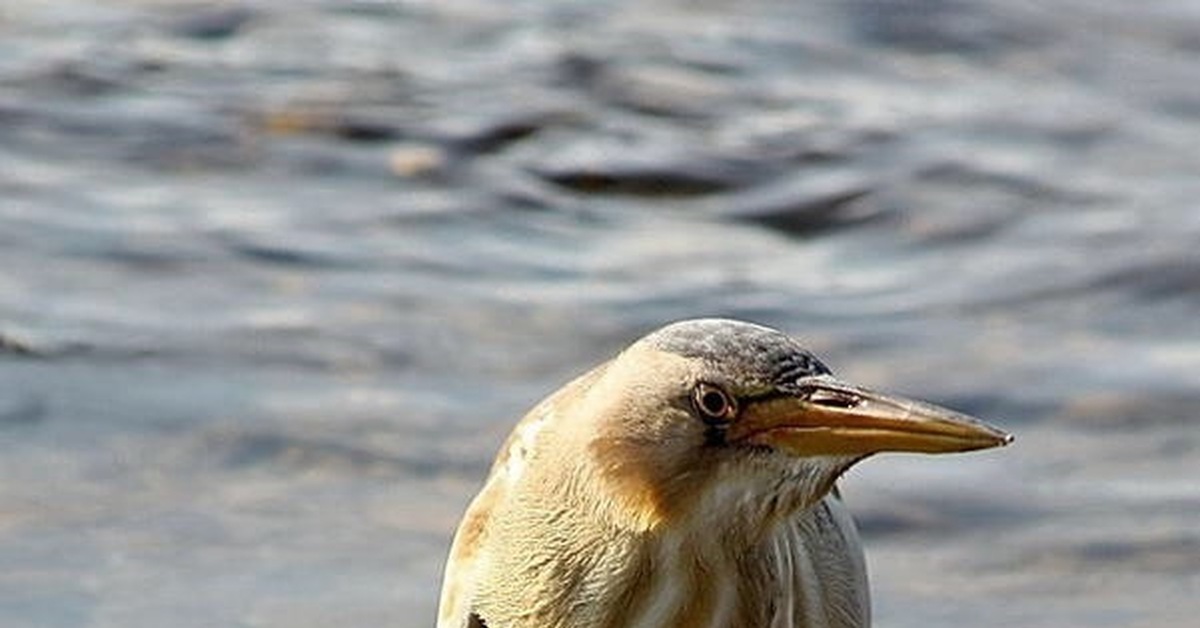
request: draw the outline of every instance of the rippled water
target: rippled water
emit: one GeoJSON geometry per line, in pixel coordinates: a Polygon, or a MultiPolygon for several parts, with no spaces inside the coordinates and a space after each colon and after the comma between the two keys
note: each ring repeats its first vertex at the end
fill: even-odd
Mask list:
{"type": "Polygon", "coordinates": [[[424,626],[432,623],[443,555],[458,517],[511,424],[535,399],[644,332],[674,318],[719,314],[751,319],[795,332],[846,378],[952,405],[1014,430],[1019,441],[1008,450],[948,458],[884,457],[854,469],[844,489],[866,535],[879,626],[1179,626],[1195,621],[1200,601],[1200,7],[1184,0],[1145,3],[912,1],[370,2],[268,0],[234,4],[57,0],[0,3],[0,615],[5,626],[424,626]]]}

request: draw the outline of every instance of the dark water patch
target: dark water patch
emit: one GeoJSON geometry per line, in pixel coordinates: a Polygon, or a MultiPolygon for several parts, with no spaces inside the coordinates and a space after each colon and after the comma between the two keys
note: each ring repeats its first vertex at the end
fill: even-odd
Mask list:
{"type": "Polygon", "coordinates": [[[113,242],[104,244],[98,242],[90,246],[84,246],[71,251],[65,255],[71,257],[86,258],[115,263],[134,271],[148,273],[180,273],[203,259],[199,255],[157,244],[113,242]]]}
{"type": "Polygon", "coordinates": [[[339,251],[302,246],[293,240],[288,243],[259,241],[248,234],[235,234],[228,231],[216,235],[216,239],[232,254],[252,262],[282,267],[310,270],[334,270],[355,268],[362,266],[360,260],[353,258],[348,251],[339,251]]]}
{"type": "Polygon", "coordinates": [[[381,370],[400,370],[410,368],[416,359],[409,339],[402,337],[395,342],[352,336],[329,330],[303,327],[295,328],[239,328],[223,333],[218,346],[206,349],[216,361],[221,353],[230,352],[240,355],[245,362],[266,366],[294,367],[320,371],[347,372],[381,370]]]}
{"type": "Polygon", "coordinates": [[[1200,537],[1180,537],[1171,539],[1158,539],[1142,542],[1126,540],[1108,541],[1099,541],[1088,543],[1079,548],[1078,556],[1088,562],[1096,564],[1115,564],[1127,567],[1132,565],[1151,570],[1194,574],[1200,571],[1200,537]]]}
{"type": "Polygon", "coordinates": [[[153,170],[181,172],[195,172],[205,170],[225,170],[242,168],[256,159],[250,146],[244,143],[241,131],[230,124],[219,122],[213,127],[186,129],[182,128],[160,134],[156,131],[152,131],[153,137],[131,138],[122,152],[125,160],[153,170]]]}
{"type": "Polygon", "coordinates": [[[207,4],[202,6],[175,8],[176,13],[168,25],[169,32],[177,36],[200,40],[224,40],[239,34],[260,15],[248,6],[234,3],[226,5],[213,5],[207,4]]]}
{"type": "Polygon", "coordinates": [[[860,504],[850,501],[856,523],[864,536],[870,538],[879,538],[908,535],[953,535],[983,532],[995,528],[1005,528],[1035,519],[1041,515],[1036,507],[987,498],[956,495],[952,499],[940,500],[917,498],[907,499],[903,502],[888,502],[872,504],[860,504]]]}
{"type": "MultiPolygon", "coordinates": [[[[33,354],[15,356],[32,358],[40,362],[69,363],[82,368],[160,369],[168,367],[190,369],[198,373],[205,369],[233,365],[236,370],[257,369],[272,371],[277,369],[297,373],[324,373],[395,372],[410,368],[415,358],[412,349],[403,343],[376,342],[318,329],[282,329],[267,327],[248,327],[205,332],[197,335],[155,333],[130,335],[129,331],[93,332],[88,339],[61,340],[51,343],[38,343],[33,354]]],[[[0,360],[8,355],[0,350],[0,360]]]]}
{"type": "Polygon", "coordinates": [[[557,57],[553,72],[555,83],[564,86],[572,86],[589,88],[601,77],[607,66],[607,61],[599,56],[582,50],[569,50],[557,57]]]}
{"type": "Polygon", "coordinates": [[[994,206],[951,212],[922,211],[924,209],[906,205],[902,207],[891,205],[892,215],[898,216],[904,213],[903,229],[920,240],[920,244],[924,247],[941,245],[961,245],[984,240],[997,235],[1012,224],[1018,214],[994,206]]]}
{"type": "Polygon", "coordinates": [[[357,0],[349,2],[327,2],[319,4],[322,13],[332,17],[343,16],[376,19],[391,19],[407,16],[421,17],[423,14],[421,5],[412,5],[405,3],[381,2],[373,0],[357,0]]]}
{"type": "Polygon", "coordinates": [[[1200,538],[1193,534],[1168,535],[1161,537],[1139,538],[1139,533],[1117,538],[1082,540],[1064,540],[1060,543],[1020,554],[1013,564],[1013,568],[1050,571],[1070,574],[1104,572],[1166,573],[1186,576],[1200,573],[1200,538]]]}
{"type": "Polygon", "coordinates": [[[199,169],[219,169],[244,165],[254,157],[239,124],[233,117],[201,110],[194,104],[148,102],[136,107],[109,105],[87,107],[71,106],[14,105],[8,115],[16,121],[1,132],[28,147],[51,152],[52,156],[66,160],[86,159],[129,163],[156,171],[199,169]]]}
{"type": "MultiPolygon", "coordinates": [[[[1149,261],[1126,261],[1119,265],[1112,263],[1112,258],[1096,258],[1096,269],[1080,268],[1070,272],[1062,272],[1032,281],[1025,286],[1014,286],[1012,290],[977,296],[973,302],[964,307],[964,311],[1071,303],[1087,299],[1095,303],[1105,303],[1105,308],[1114,309],[1119,302],[1143,308],[1155,303],[1190,303],[1200,301],[1200,263],[1188,254],[1149,261]]],[[[1133,328],[1139,321],[1123,321],[1127,329],[1133,328]]]]}
{"type": "Polygon", "coordinates": [[[428,120],[414,119],[414,103],[408,103],[403,89],[394,86],[408,83],[403,75],[390,76],[365,76],[352,80],[343,88],[347,91],[358,89],[370,92],[382,92],[378,97],[383,103],[375,105],[373,97],[364,102],[356,101],[348,94],[339,94],[312,102],[303,100],[273,106],[251,107],[241,112],[246,124],[255,131],[271,136],[281,137],[301,135],[336,138],[351,142],[374,143],[408,139],[419,139],[431,134],[428,120]]]}
{"type": "Polygon", "coordinates": [[[1137,264],[1131,264],[1124,268],[1114,270],[1096,279],[1088,288],[1092,290],[1115,290],[1125,294],[1137,301],[1150,300],[1169,300],[1182,299],[1193,302],[1200,302],[1200,252],[1194,252],[1184,255],[1137,264]]]}
{"type": "Polygon", "coordinates": [[[493,183],[496,195],[508,209],[522,211],[543,212],[552,211],[560,214],[577,217],[581,224],[592,224],[599,220],[598,214],[586,205],[573,201],[573,196],[566,190],[523,172],[496,178],[493,183]]]}
{"type": "Polygon", "coordinates": [[[1049,34],[1042,26],[1038,15],[1021,15],[1001,4],[986,4],[961,0],[853,0],[838,5],[844,11],[855,34],[863,41],[917,53],[951,53],[980,56],[1016,51],[1026,52],[1042,45],[1049,34]]]}
{"type": "Polygon", "coordinates": [[[953,394],[940,399],[939,403],[972,416],[984,417],[988,422],[1004,426],[1016,426],[1041,422],[1053,418],[1061,408],[1061,404],[1049,400],[1039,401],[1027,398],[1021,398],[1002,390],[995,392],[974,392],[970,394],[953,394]]]}
{"type": "Polygon", "coordinates": [[[333,134],[342,139],[358,142],[372,142],[391,141],[400,138],[403,134],[402,130],[396,125],[383,120],[350,114],[338,117],[334,119],[331,130],[333,134]]]}
{"type": "Polygon", "coordinates": [[[910,177],[886,189],[878,199],[897,216],[901,230],[916,239],[921,247],[948,244],[968,244],[996,237],[1022,220],[1026,212],[1086,202],[1066,194],[1044,182],[1023,176],[992,171],[980,166],[955,162],[942,162],[920,168],[910,177]]]}
{"type": "Polygon", "coordinates": [[[170,547],[176,547],[184,545],[206,545],[211,546],[234,545],[238,540],[222,517],[186,507],[161,506],[156,509],[137,513],[131,517],[129,513],[121,513],[102,523],[99,527],[135,527],[146,531],[147,535],[154,535],[155,541],[170,547]]]}
{"type": "Polygon", "coordinates": [[[86,357],[99,362],[138,362],[196,368],[219,368],[223,362],[257,370],[318,374],[329,373],[342,374],[401,371],[411,367],[415,357],[413,351],[403,343],[391,344],[340,334],[335,330],[261,326],[249,326],[211,332],[198,338],[146,340],[126,346],[95,347],[86,357]]]}
{"type": "Polygon", "coordinates": [[[486,474],[488,464],[481,460],[463,460],[447,457],[441,452],[433,450],[398,452],[372,448],[360,444],[280,432],[227,430],[205,436],[196,455],[223,468],[274,467],[294,472],[309,471],[341,474],[420,478],[449,477],[478,478],[486,474]]]}
{"type": "Polygon", "coordinates": [[[760,130],[753,127],[744,132],[749,152],[757,159],[769,162],[784,163],[794,166],[818,167],[838,163],[847,163],[857,158],[868,157],[871,152],[883,150],[886,144],[896,138],[896,132],[887,129],[865,127],[861,128],[836,126],[813,128],[808,121],[803,121],[803,128],[791,129],[767,125],[765,129],[760,130]]]}
{"type": "Polygon", "coordinates": [[[7,102],[0,100],[0,132],[6,135],[10,134],[13,129],[19,128],[35,117],[35,113],[29,108],[13,102],[7,102]]]}
{"type": "Polygon", "coordinates": [[[938,521],[933,514],[916,508],[902,508],[886,509],[878,508],[864,509],[856,506],[854,516],[855,522],[861,534],[869,539],[923,532],[928,532],[937,528],[938,521]]]}
{"type": "Polygon", "coordinates": [[[454,148],[469,154],[486,154],[500,151],[514,144],[532,137],[549,126],[567,118],[562,115],[551,113],[544,114],[530,114],[492,119],[482,121],[452,139],[450,143],[454,148]]]}
{"type": "Polygon", "coordinates": [[[283,245],[270,245],[241,242],[229,244],[229,250],[238,255],[257,262],[263,262],[276,265],[309,268],[335,268],[342,265],[334,260],[318,254],[283,245]]]}
{"type": "Polygon", "coordinates": [[[1099,102],[1092,106],[1062,111],[1053,108],[1029,112],[1026,117],[1014,117],[1008,111],[985,115],[970,122],[971,134],[995,142],[1000,145],[1019,143],[1030,147],[1031,152],[1049,148],[1056,151],[1071,151],[1080,154],[1102,147],[1104,143],[1117,140],[1123,131],[1128,131],[1129,123],[1113,113],[1099,102]]]}
{"type": "Polygon", "coordinates": [[[49,408],[46,399],[40,396],[26,396],[18,398],[5,401],[5,405],[0,405],[0,427],[10,427],[34,425],[45,421],[49,415],[49,408]]]}
{"type": "Polygon", "coordinates": [[[43,72],[27,78],[23,80],[29,87],[45,89],[54,92],[84,98],[95,97],[122,91],[130,88],[132,82],[130,72],[124,68],[103,65],[93,62],[72,60],[59,63],[48,68],[43,72]]]}
{"type": "Polygon", "coordinates": [[[872,183],[864,178],[840,175],[827,176],[799,174],[794,179],[774,184],[761,186],[729,199],[729,208],[722,211],[722,215],[741,221],[759,224],[790,235],[810,236],[829,230],[866,222],[881,217],[882,211],[877,205],[862,202],[874,189],[872,183]]]}
{"type": "Polygon", "coordinates": [[[577,170],[541,173],[543,177],[555,184],[573,191],[588,194],[605,194],[650,197],[671,197],[704,195],[728,189],[732,183],[698,173],[675,170],[646,168],[642,169],[577,170]]]}
{"type": "Polygon", "coordinates": [[[39,348],[36,357],[52,360],[69,360],[78,359],[86,361],[90,360],[100,363],[109,362],[129,364],[159,357],[166,352],[161,348],[115,343],[111,345],[106,345],[90,340],[79,340],[73,339],[59,341],[39,348]]]}
{"type": "Polygon", "coordinates": [[[694,154],[675,154],[656,157],[638,154],[634,147],[599,148],[589,157],[551,161],[532,168],[534,174],[560,187],[578,193],[592,195],[614,195],[653,198],[671,198],[704,196],[731,190],[754,178],[751,163],[694,154]]]}
{"type": "Polygon", "coordinates": [[[960,161],[944,161],[923,166],[915,174],[915,181],[956,188],[995,189],[1016,196],[1033,199],[1063,199],[1063,193],[1045,181],[1010,173],[990,170],[979,164],[973,164],[960,161]]]}

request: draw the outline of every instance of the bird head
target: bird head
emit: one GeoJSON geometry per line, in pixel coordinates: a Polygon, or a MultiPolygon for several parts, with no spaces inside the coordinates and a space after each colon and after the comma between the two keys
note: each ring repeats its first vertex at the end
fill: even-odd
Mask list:
{"type": "Polygon", "coordinates": [[[964,415],[929,404],[869,390],[835,379],[829,369],[794,339],[774,329],[732,320],[702,319],[673,323],[643,338],[589,376],[573,419],[583,422],[573,432],[584,435],[582,453],[609,491],[607,502],[647,529],[664,522],[687,519],[711,529],[760,529],[773,520],[813,504],[830,492],[837,478],[857,461],[880,452],[949,453],[1006,445],[1012,437],[964,415]]]}

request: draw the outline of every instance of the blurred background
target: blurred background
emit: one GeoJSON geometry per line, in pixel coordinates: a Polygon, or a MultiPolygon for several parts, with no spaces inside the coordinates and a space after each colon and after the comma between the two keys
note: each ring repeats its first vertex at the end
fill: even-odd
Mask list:
{"type": "Polygon", "coordinates": [[[967,410],[1017,433],[1007,450],[944,458],[885,456],[854,469],[843,484],[868,546],[878,626],[1173,627],[1193,623],[1200,609],[1200,3],[1192,1],[746,0],[433,1],[265,0],[242,2],[0,0],[0,623],[7,627],[432,626],[444,555],[458,518],[511,425],[536,399],[652,328],[676,318],[723,314],[777,326],[800,337],[843,377],[967,410]]]}

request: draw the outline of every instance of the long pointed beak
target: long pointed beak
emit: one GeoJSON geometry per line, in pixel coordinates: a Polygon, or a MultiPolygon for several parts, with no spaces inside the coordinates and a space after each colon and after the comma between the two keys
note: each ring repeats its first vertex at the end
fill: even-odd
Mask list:
{"type": "Polygon", "coordinates": [[[886,451],[936,453],[960,452],[1006,445],[1014,440],[1011,435],[957,412],[922,402],[879,393],[845,383],[828,376],[806,378],[799,393],[749,403],[728,430],[729,441],[769,446],[797,456],[840,455],[867,455],[886,451]]]}

